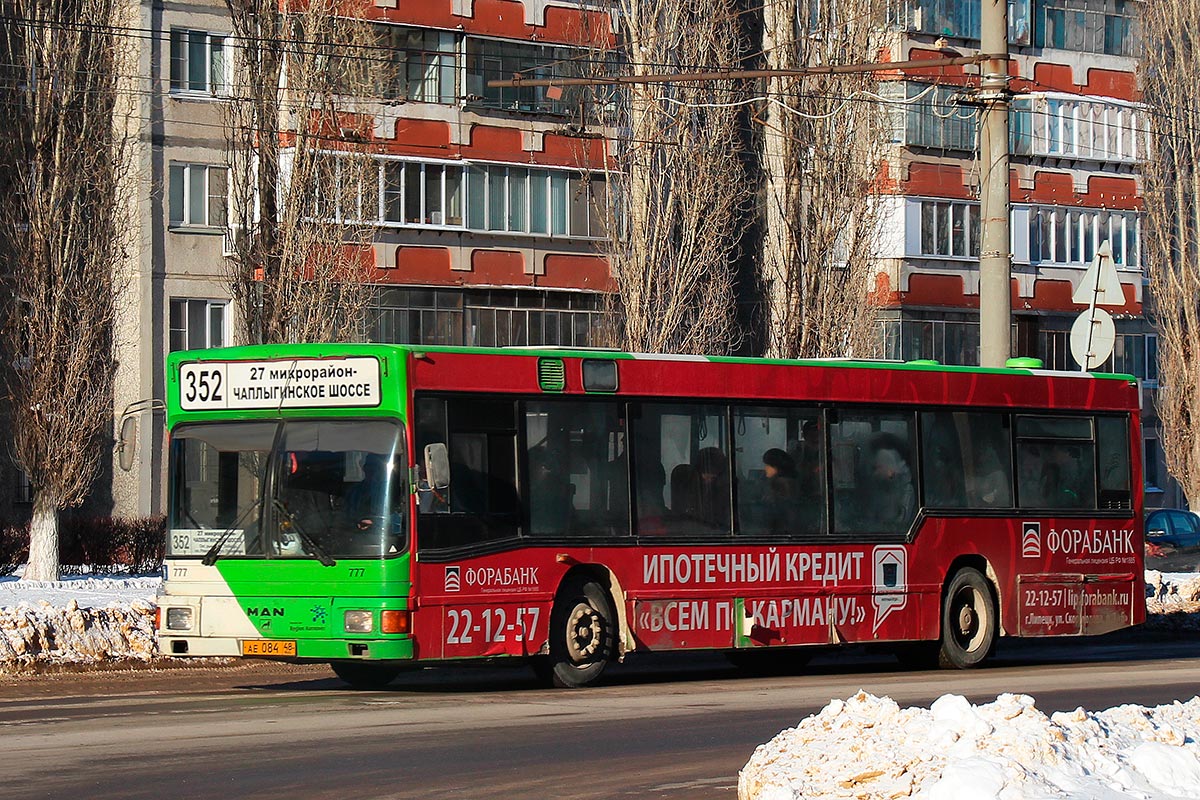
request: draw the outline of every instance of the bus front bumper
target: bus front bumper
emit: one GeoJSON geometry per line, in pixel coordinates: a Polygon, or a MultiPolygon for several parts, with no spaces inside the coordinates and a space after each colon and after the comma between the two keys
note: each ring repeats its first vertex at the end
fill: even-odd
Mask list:
{"type": "Polygon", "coordinates": [[[324,661],[352,659],[376,661],[413,660],[413,643],[411,638],[343,639],[247,639],[226,637],[163,635],[160,631],[159,645],[161,653],[166,656],[189,657],[250,657],[294,661],[324,661]]]}

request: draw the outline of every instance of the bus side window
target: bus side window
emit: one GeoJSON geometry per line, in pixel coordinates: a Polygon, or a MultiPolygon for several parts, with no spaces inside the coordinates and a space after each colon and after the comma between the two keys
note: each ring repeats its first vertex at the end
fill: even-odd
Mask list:
{"type": "Polygon", "coordinates": [[[792,409],[765,407],[734,407],[735,476],[739,535],[768,535],[781,540],[824,532],[826,511],[825,448],[820,412],[814,409],[792,409]]]}
{"type": "Polygon", "coordinates": [[[925,506],[936,509],[994,508],[1012,508],[1011,450],[1009,417],[1005,414],[974,412],[939,412],[922,413],[922,451],[925,506]]]}
{"type": "Polygon", "coordinates": [[[1017,449],[1017,485],[1020,508],[1068,509],[1091,509],[1096,507],[1096,452],[1092,417],[1046,417],[1023,414],[1016,419],[1017,449]]]}
{"type": "Polygon", "coordinates": [[[525,406],[526,462],[530,534],[535,535],[628,535],[628,478],[623,425],[618,404],[605,401],[529,401],[525,406]]]}
{"type": "Polygon", "coordinates": [[[668,535],[729,536],[732,520],[731,487],[729,468],[729,439],[724,406],[713,405],[650,402],[630,405],[637,504],[637,530],[639,535],[668,535]]]}
{"type": "Polygon", "coordinates": [[[903,534],[908,530],[917,512],[917,499],[912,458],[915,448],[915,422],[913,414],[896,412],[840,412],[830,427],[833,478],[835,494],[834,534],[903,534]]]}
{"type": "Polygon", "coordinates": [[[1099,486],[1099,507],[1106,509],[1132,509],[1130,466],[1130,447],[1127,421],[1124,417],[1102,416],[1097,418],[1099,486]]]}

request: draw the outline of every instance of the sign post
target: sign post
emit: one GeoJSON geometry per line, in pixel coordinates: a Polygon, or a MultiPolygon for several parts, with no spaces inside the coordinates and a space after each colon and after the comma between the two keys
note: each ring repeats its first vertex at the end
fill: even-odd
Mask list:
{"type": "Polygon", "coordinates": [[[1115,342],[1115,326],[1111,315],[1098,305],[1124,306],[1125,299],[1112,257],[1110,241],[1106,240],[1100,244],[1093,260],[1072,296],[1072,302],[1088,305],[1088,310],[1079,315],[1072,327],[1070,337],[1071,352],[1082,371],[1086,372],[1103,364],[1112,353],[1115,342]]]}

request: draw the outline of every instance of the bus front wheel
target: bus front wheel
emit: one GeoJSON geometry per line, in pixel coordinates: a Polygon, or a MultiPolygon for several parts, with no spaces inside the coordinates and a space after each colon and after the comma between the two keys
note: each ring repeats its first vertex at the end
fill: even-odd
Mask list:
{"type": "Polygon", "coordinates": [[[615,613],[607,592],[599,583],[589,580],[574,580],[564,586],[555,602],[551,615],[549,668],[547,672],[553,685],[562,688],[580,688],[596,681],[604,671],[615,650],[615,613]]]}
{"type": "Polygon", "coordinates": [[[938,665],[944,668],[964,669],[976,666],[988,656],[995,644],[997,625],[996,603],[987,579],[975,568],[963,568],[956,573],[947,588],[942,610],[940,649],[938,653],[938,665]]]}
{"type": "Polygon", "coordinates": [[[372,663],[354,662],[333,662],[331,667],[336,676],[353,688],[362,690],[383,689],[400,674],[401,668],[372,663]]]}

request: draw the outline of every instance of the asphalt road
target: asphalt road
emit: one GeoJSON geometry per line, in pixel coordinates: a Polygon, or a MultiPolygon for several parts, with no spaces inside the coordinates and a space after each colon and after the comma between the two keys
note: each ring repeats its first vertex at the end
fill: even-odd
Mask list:
{"type": "Polygon", "coordinates": [[[632,660],[610,672],[603,686],[580,691],[542,690],[522,668],[429,669],[407,674],[386,691],[358,692],[344,688],[325,668],[249,662],[221,668],[181,668],[0,678],[0,798],[734,798],[737,772],[757,746],[834,699],[863,690],[891,696],[902,705],[926,704],[949,691],[983,703],[1006,691],[1032,694],[1044,711],[1107,707],[1122,703],[1156,704],[1194,697],[1200,689],[1200,641],[1124,634],[1103,640],[1004,644],[988,667],[968,672],[903,672],[889,657],[845,651],[819,658],[799,676],[751,677],[729,667],[720,656],[671,655],[632,660]]]}

